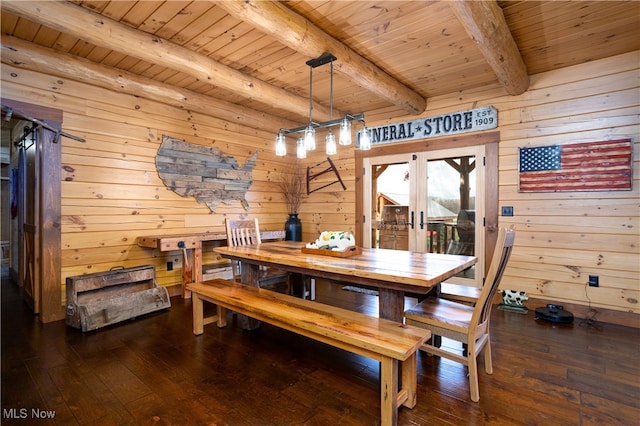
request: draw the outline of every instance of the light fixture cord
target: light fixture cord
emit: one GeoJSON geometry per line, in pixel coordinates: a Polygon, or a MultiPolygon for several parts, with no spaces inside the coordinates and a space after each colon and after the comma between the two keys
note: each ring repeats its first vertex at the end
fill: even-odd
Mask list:
{"type": "Polygon", "coordinates": [[[309,79],[310,83],[309,84],[310,88],[309,97],[309,122],[310,126],[312,122],[312,115],[313,103],[312,98],[313,88],[312,90],[313,85],[312,80],[313,68],[314,67],[310,66],[310,75],[309,79]]]}
{"type": "Polygon", "coordinates": [[[333,99],[333,61],[331,61],[330,64],[330,122],[332,119],[333,99]]]}

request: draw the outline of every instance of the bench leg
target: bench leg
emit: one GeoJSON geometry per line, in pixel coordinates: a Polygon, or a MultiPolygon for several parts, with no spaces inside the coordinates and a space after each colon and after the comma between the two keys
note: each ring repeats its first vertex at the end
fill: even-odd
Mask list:
{"type": "Polygon", "coordinates": [[[406,393],[407,399],[401,404],[406,407],[412,408],[417,404],[417,397],[416,393],[417,387],[417,363],[416,352],[414,352],[407,360],[401,363],[402,387],[402,391],[406,393]]]}
{"type": "Polygon", "coordinates": [[[193,325],[193,332],[195,335],[199,335],[203,334],[204,322],[204,308],[203,301],[198,294],[194,292],[191,297],[192,301],[193,325]]]}
{"type": "Polygon", "coordinates": [[[218,319],[217,324],[219,328],[221,328],[226,327],[227,323],[227,309],[218,305],[217,306],[217,315],[218,319]]]}
{"type": "Polygon", "coordinates": [[[380,364],[381,390],[381,425],[397,425],[398,405],[398,361],[389,357],[383,357],[380,364]]]}

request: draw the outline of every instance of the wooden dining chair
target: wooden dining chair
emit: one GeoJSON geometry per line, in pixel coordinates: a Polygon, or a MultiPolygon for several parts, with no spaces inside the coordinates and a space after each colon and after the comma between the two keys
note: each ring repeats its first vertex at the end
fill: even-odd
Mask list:
{"type": "MultiPolygon", "coordinates": [[[[438,297],[449,300],[471,304],[475,304],[480,295],[482,288],[474,287],[468,285],[458,284],[440,283],[438,297]]],[[[447,248],[445,254],[461,255],[473,253],[473,250],[465,249],[465,246],[470,244],[473,245],[473,242],[469,243],[455,240],[450,240],[447,248]]],[[[460,274],[465,276],[465,271],[460,274]]],[[[460,221],[460,213],[457,220],[460,221]]]]}
{"type": "MultiPolygon", "coordinates": [[[[250,220],[230,220],[225,218],[227,237],[227,244],[231,247],[246,245],[260,244],[261,242],[259,223],[257,218],[250,220]]],[[[291,273],[274,268],[266,267],[261,267],[259,274],[258,283],[261,288],[272,288],[277,287],[283,283],[286,287],[285,294],[291,294],[291,273]]],[[[241,282],[241,264],[237,261],[231,261],[235,281],[241,282]]]]}
{"type": "Polygon", "coordinates": [[[301,298],[306,299],[308,295],[310,301],[311,300],[315,300],[316,296],[316,279],[313,277],[304,276],[302,279],[303,283],[302,293],[301,298]]]}
{"type": "Polygon", "coordinates": [[[406,324],[423,327],[431,331],[432,335],[445,337],[466,344],[467,348],[462,355],[445,347],[437,347],[428,342],[419,348],[427,353],[440,356],[463,364],[468,367],[471,400],[475,402],[479,401],[479,396],[477,358],[479,354],[483,353],[486,373],[493,374],[490,343],[489,324],[493,300],[511,253],[515,237],[515,229],[501,228],[498,233],[496,247],[491,264],[485,279],[485,283],[475,306],[437,298],[427,298],[405,312],[406,324]]]}

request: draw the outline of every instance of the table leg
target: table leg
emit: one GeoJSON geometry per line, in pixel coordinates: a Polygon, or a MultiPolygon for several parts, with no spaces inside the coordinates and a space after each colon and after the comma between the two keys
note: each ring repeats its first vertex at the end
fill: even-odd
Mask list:
{"type": "Polygon", "coordinates": [[[188,248],[190,249],[184,248],[182,249],[183,255],[183,259],[182,282],[182,294],[183,298],[187,299],[191,297],[191,292],[186,289],[186,285],[193,282],[193,277],[194,261],[193,263],[194,255],[194,249],[188,248]]]}
{"type": "Polygon", "coordinates": [[[400,323],[404,323],[404,292],[400,291],[383,288],[379,288],[379,317],[392,320],[400,323]]]}
{"type": "Polygon", "coordinates": [[[193,269],[192,276],[195,282],[203,282],[203,270],[202,249],[201,245],[194,248],[193,259],[193,269]]]}
{"type": "MultiPolygon", "coordinates": [[[[256,287],[259,287],[259,272],[260,266],[253,264],[241,263],[241,282],[244,284],[256,287]]],[[[260,324],[260,321],[248,317],[244,315],[239,315],[240,321],[243,329],[248,330],[253,330],[259,328],[260,324]]]]}
{"type": "Polygon", "coordinates": [[[183,298],[187,299],[191,297],[191,292],[186,289],[186,285],[193,282],[202,282],[203,277],[202,270],[202,247],[200,243],[194,247],[188,248],[184,247],[182,248],[183,258],[182,285],[182,294],[183,298]]]}

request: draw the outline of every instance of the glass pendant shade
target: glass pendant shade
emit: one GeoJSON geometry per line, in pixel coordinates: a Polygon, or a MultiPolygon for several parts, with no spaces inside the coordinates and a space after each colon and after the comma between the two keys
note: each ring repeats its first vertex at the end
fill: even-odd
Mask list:
{"type": "Polygon", "coordinates": [[[306,158],[306,154],[305,139],[300,137],[297,141],[296,146],[296,150],[297,158],[300,159],[306,158]]]}
{"type": "Polygon", "coordinates": [[[363,127],[360,131],[360,135],[359,146],[360,150],[370,150],[371,148],[371,130],[369,129],[365,126],[363,126],[363,127]]]}
{"type": "Polygon", "coordinates": [[[275,150],[276,156],[286,156],[286,147],[285,138],[284,134],[281,132],[277,135],[275,143],[276,141],[275,150]]]}
{"type": "Polygon", "coordinates": [[[309,125],[305,130],[304,137],[304,142],[306,151],[311,151],[315,150],[316,146],[315,135],[315,129],[313,126],[309,125]]]}
{"type": "Polygon", "coordinates": [[[346,117],[340,122],[339,143],[341,145],[350,145],[351,143],[351,123],[346,117]]]}
{"type": "Polygon", "coordinates": [[[337,153],[336,139],[335,136],[331,130],[330,128],[329,131],[326,137],[326,154],[329,155],[333,155],[337,153]]]}

